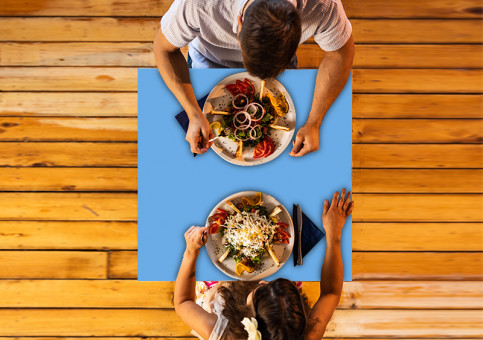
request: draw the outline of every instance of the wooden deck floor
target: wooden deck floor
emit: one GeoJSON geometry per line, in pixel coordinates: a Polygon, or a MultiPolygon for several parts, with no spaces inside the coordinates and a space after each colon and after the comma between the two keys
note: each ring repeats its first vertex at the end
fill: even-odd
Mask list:
{"type": "MultiPolygon", "coordinates": [[[[171,0],[2,0],[0,10],[0,339],[15,338],[22,340],[97,337],[101,340],[190,337],[189,330],[175,314],[171,302],[174,282],[136,282],[137,216],[137,90],[136,67],[155,67],[151,41],[171,0]]],[[[478,338],[482,336],[483,306],[482,262],[483,226],[483,149],[482,6],[479,0],[445,1],[391,0],[343,0],[352,23],[357,47],[353,76],[353,190],[357,206],[353,218],[353,282],[345,284],[343,299],[327,331],[328,338],[478,338]]],[[[301,46],[298,53],[301,67],[316,68],[324,55],[311,40],[301,46]]],[[[317,294],[317,284],[308,282],[304,285],[311,299],[317,294]]]]}

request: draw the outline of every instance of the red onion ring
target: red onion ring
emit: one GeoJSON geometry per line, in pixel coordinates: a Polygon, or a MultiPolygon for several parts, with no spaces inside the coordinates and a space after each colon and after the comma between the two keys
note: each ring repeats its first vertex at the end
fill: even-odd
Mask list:
{"type": "Polygon", "coordinates": [[[254,102],[247,104],[244,109],[251,117],[253,122],[257,122],[261,120],[264,116],[265,114],[265,110],[263,106],[258,103],[254,102]],[[258,111],[257,107],[261,108],[262,112],[260,117],[258,118],[259,119],[255,118],[255,115],[258,111]],[[255,109],[255,111],[254,112],[250,112],[249,108],[253,106],[255,109]]]}
{"type": "Polygon", "coordinates": [[[236,127],[234,128],[243,129],[247,129],[250,125],[252,120],[250,114],[245,111],[238,111],[233,118],[233,125],[236,127]],[[241,120],[237,118],[241,116],[243,116],[246,118],[243,120],[241,120]]]}
{"type": "Polygon", "coordinates": [[[255,140],[261,137],[262,135],[262,133],[260,125],[256,125],[252,127],[249,133],[250,139],[255,140]],[[257,127],[258,128],[260,129],[260,135],[258,136],[256,132],[257,127]],[[255,132],[255,136],[253,136],[253,132],[255,132]]]}
{"type": "Polygon", "coordinates": [[[244,98],[246,103],[248,103],[248,99],[246,95],[242,94],[238,94],[233,98],[232,103],[233,107],[237,109],[242,109],[247,106],[246,105],[242,106],[237,106],[235,103],[236,99],[240,97],[243,97],[244,98]]]}

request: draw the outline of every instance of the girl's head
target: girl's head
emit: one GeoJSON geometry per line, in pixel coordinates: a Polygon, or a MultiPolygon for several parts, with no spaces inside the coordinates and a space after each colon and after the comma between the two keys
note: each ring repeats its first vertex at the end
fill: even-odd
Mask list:
{"type": "Polygon", "coordinates": [[[229,321],[224,338],[231,339],[246,339],[248,335],[241,323],[244,317],[256,317],[258,324],[258,329],[262,335],[262,339],[274,339],[278,340],[287,339],[301,339],[306,325],[306,314],[308,311],[308,304],[306,296],[301,294],[298,289],[292,281],[285,279],[278,279],[270,282],[263,281],[257,282],[251,281],[233,282],[228,287],[222,287],[218,290],[221,294],[225,302],[223,313],[229,321]]]}
{"type": "Polygon", "coordinates": [[[254,312],[258,323],[258,329],[262,335],[262,339],[275,339],[279,340],[286,339],[299,339],[304,332],[306,324],[307,301],[300,293],[298,289],[292,281],[285,279],[278,279],[270,282],[261,281],[259,286],[248,296],[247,302],[254,312]]]}

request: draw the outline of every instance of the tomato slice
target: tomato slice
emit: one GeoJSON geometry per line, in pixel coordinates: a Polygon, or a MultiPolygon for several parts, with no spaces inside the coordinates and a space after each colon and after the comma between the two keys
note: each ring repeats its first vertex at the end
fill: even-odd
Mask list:
{"type": "Polygon", "coordinates": [[[286,238],[290,238],[291,236],[290,234],[282,230],[277,233],[279,237],[279,238],[283,239],[286,238]]]}
{"type": "Polygon", "coordinates": [[[277,222],[276,224],[279,226],[283,227],[283,229],[287,228],[288,226],[288,224],[283,222],[277,222]]]}
{"type": "Polygon", "coordinates": [[[266,147],[267,145],[265,140],[261,140],[256,146],[254,150],[253,158],[259,158],[263,157],[266,151],[266,147]]]}
{"type": "Polygon", "coordinates": [[[239,93],[237,85],[233,84],[229,84],[224,87],[234,96],[238,94],[239,93]]]}
{"type": "Polygon", "coordinates": [[[220,227],[220,225],[216,223],[212,223],[209,227],[208,229],[208,233],[211,234],[216,234],[218,231],[220,227]]]}
{"type": "Polygon", "coordinates": [[[265,152],[263,156],[264,157],[266,158],[267,157],[273,153],[275,149],[275,146],[273,141],[270,137],[266,136],[265,135],[264,141],[266,141],[266,145],[265,152]]]}
{"type": "Polygon", "coordinates": [[[248,91],[247,95],[249,95],[253,96],[255,94],[255,90],[254,86],[252,82],[246,78],[245,77],[244,82],[248,87],[248,91]]]}

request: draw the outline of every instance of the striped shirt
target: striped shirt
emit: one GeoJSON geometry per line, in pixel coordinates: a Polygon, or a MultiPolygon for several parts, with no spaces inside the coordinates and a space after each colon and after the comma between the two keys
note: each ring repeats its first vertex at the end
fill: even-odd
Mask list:
{"type": "MultiPolygon", "coordinates": [[[[169,42],[173,45],[180,48],[189,44],[189,53],[193,61],[192,68],[215,68],[219,67],[242,68],[243,66],[241,51],[237,39],[237,33],[238,29],[237,16],[241,16],[244,7],[248,0],[175,0],[165,15],[161,18],[161,30],[169,42]]],[[[324,51],[333,51],[342,47],[350,37],[352,30],[351,24],[347,18],[340,0],[298,0],[298,8],[301,14],[302,34],[300,44],[312,37],[324,51]]]]}

